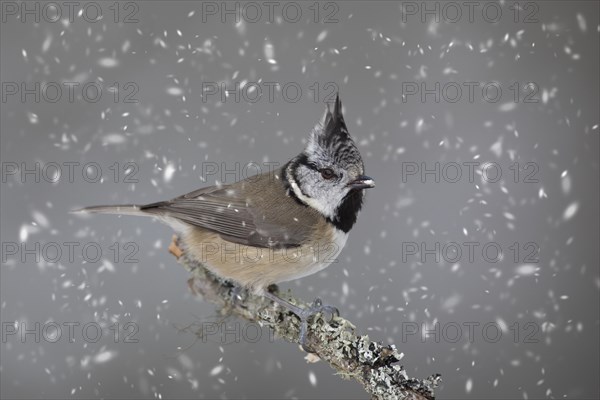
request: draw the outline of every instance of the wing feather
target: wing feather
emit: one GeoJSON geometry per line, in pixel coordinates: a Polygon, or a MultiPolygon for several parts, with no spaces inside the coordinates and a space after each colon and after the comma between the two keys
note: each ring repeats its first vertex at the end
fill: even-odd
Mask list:
{"type": "MultiPolygon", "coordinates": [[[[289,208],[285,209],[280,203],[265,210],[257,209],[256,204],[266,201],[265,194],[252,189],[251,184],[238,183],[221,187],[213,186],[197,190],[168,201],[150,204],[140,207],[141,210],[152,214],[165,215],[179,219],[189,224],[218,233],[224,239],[230,242],[266,248],[284,248],[300,246],[307,238],[312,227],[310,223],[306,225],[298,224],[291,229],[282,227],[281,221],[277,221],[289,208]],[[282,209],[277,212],[277,207],[282,209]]],[[[272,182],[271,185],[278,185],[273,190],[281,190],[281,195],[286,196],[282,185],[272,182]]]]}

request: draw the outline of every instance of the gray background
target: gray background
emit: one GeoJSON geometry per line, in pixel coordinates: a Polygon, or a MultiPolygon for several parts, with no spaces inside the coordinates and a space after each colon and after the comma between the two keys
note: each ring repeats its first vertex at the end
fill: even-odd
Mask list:
{"type": "MultiPolygon", "coordinates": [[[[515,23],[512,2],[501,3],[502,17],[498,23],[487,23],[478,7],[471,23],[465,14],[459,22],[422,23],[416,15],[403,20],[399,2],[336,2],[338,23],[323,23],[324,7],[316,24],[309,3],[299,3],[304,15],[297,24],[282,20],[235,24],[210,15],[204,24],[199,2],[138,2],[137,23],[114,23],[110,3],[98,2],[105,18],[92,24],[77,16],[72,24],[22,21],[10,15],[1,25],[1,82],[101,82],[105,85],[136,83],[138,104],[115,102],[107,90],[99,102],[19,100],[16,95],[1,104],[1,155],[3,163],[98,162],[104,173],[104,183],[86,183],[79,168],[73,183],[64,178],[55,184],[9,177],[1,185],[1,242],[47,243],[52,242],[97,242],[108,255],[110,244],[138,243],[137,262],[85,263],[79,250],[74,262],[40,263],[9,255],[1,268],[1,322],[77,324],[74,344],[62,337],[55,343],[33,337],[6,336],[1,348],[1,396],[9,398],[152,398],[159,394],[166,398],[366,398],[357,383],[342,381],[323,363],[307,364],[296,347],[270,338],[266,330],[258,344],[217,334],[196,342],[192,324],[220,321],[213,307],[192,296],[186,286],[187,274],[166,251],[172,230],[150,219],[101,216],[85,219],[66,213],[73,208],[100,203],[145,203],[169,198],[215,182],[215,177],[201,178],[202,162],[225,162],[228,169],[251,162],[285,161],[302,150],[307,134],[322,112],[328,82],[335,82],[340,90],[348,126],[362,151],[367,173],[376,179],[377,188],[369,191],[365,207],[337,264],[314,276],[282,285],[307,300],[319,295],[374,339],[399,345],[409,375],[423,377],[438,371],[443,377],[439,398],[599,398],[598,147],[598,2],[520,2],[520,6],[537,7],[534,21],[523,22],[528,7],[515,23]],[[402,182],[402,163],[473,162],[496,161],[504,173],[501,182],[437,182],[411,177],[402,182]],[[402,82],[449,83],[497,81],[505,94],[496,104],[476,96],[473,102],[402,97],[402,82]],[[292,103],[278,92],[272,103],[265,95],[254,103],[201,95],[203,82],[242,82],[296,82],[303,90],[300,100],[292,103]],[[507,252],[501,262],[489,262],[477,251],[473,263],[464,256],[456,263],[401,255],[402,243],[442,243],[495,242],[507,252]],[[112,182],[110,165],[136,162],[138,183],[112,182]],[[110,324],[136,322],[138,343],[114,342],[110,324]],[[513,163],[536,163],[538,182],[514,182],[509,167],[513,163]],[[532,81],[538,89],[535,103],[514,102],[509,86],[516,81],[523,87],[532,81]],[[522,252],[516,262],[507,248],[516,241],[521,247],[531,241],[539,246],[539,263],[532,265],[522,252]],[[82,339],[81,326],[90,322],[102,323],[106,330],[96,344],[82,339]],[[446,335],[422,337],[423,327],[437,325],[446,335]],[[488,322],[504,329],[497,343],[490,340],[498,331],[481,332],[488,322]],[[410,323],[417,324],[420,333],[403,338],[410,323]],[[268,62],[267,42],[274,48],[274,62],[268,62]],[[164,175],[168,164],[176,168],[170,180],[164,175]],[[322,89],[316,99],[310,89],[315,83],[322,89]],[[454,343],[455,327],[460,325],[462,337],[454,343]],[[476,324],[472,339],[466,324],[476,324]]],[[[226,321],[232,330],[238,321],[226,321]]]]}

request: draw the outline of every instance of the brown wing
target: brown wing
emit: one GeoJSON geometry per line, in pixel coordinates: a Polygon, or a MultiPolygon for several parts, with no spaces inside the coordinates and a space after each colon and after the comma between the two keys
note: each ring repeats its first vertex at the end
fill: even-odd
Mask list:
{"type": "Polygon", "coordinates": [[[224,239],[231,242],[265,248],[281,248],[296,247],[307,241],[319,217],[312,210],[300,205],[288,196],[282,182],[271,174],[265,174],[229,185],[203,188],[165,202],[155,203],[140,207],[141,211],[177,218],[189,224],[218,233],[224,239]],[[299,207],[295,216],[292,207],[299,207]]]}

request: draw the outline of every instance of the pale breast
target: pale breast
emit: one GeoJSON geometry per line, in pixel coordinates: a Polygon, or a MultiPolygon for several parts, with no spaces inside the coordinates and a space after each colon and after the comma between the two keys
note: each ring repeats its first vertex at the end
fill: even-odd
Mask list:
{"type": "Polygon", "coordinates": [[[320,271],[332,263],[337,262],[337,258],[345,244],[347,239],[347,234],[337,229],[323,219],[315,225],[310,239],[298,247],[283,249],[275,249],[254,247],[226,241],[217,234],[200,228],[191,228],[182,238],[188,251],[192,253],[193,257],[205,265],[210,271],[223,278],[231,280],[240,285],[256,292],[260,292],[270,285],[303,277],[320,271]]]}

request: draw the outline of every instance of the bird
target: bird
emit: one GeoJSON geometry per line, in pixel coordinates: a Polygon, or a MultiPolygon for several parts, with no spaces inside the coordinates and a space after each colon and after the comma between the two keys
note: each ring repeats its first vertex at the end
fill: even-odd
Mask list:
{"type": "Polygon", "coordinates": [[[306,344],[308,319],[320,312],[340,315],[335,307],[324,305],[318,297],[307,310],[297,306],[269,291],[269,286],[314,274],[330,265],[340,253],[363,205],[364,190],[375,187],[374,180],[364,173],[364,165],[360,152],[348,131],[343,115],[342,105],[338,92],[332,111],[329,104],[309,135],[306,148],[280,168],[249,177],[234,183],[205,187],[169,200],[142,205],[115,205],[87,207],[76,211],[82,213],[118,214],[155,217],[172,227],[178,235],[187,256],[198,261],[214,274],[240,288],[268,298],[294,313],[301,321],[299,340],[305,351],[311,351],[306,344]]]}

